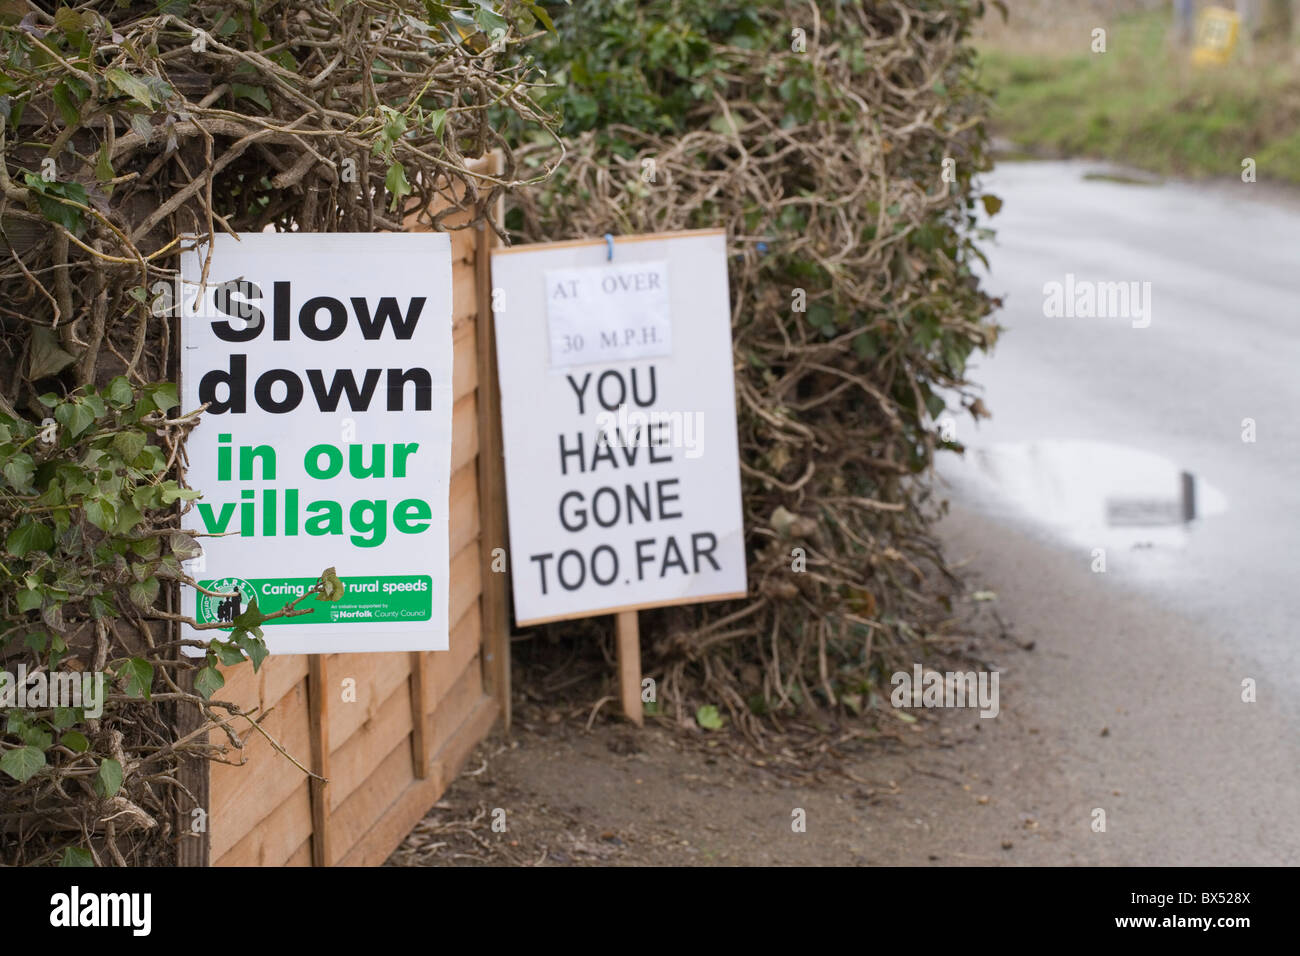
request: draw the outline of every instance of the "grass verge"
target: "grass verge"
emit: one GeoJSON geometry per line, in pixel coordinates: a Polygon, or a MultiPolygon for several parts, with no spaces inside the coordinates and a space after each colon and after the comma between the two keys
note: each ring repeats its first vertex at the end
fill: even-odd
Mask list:
{"type": "Polygon", "coordinates": [[[995,93],[992,132],[1027,148],[1057,155],[1104,158],[1167,174],[1191,177],[1240,176],[1244,158],[1254,158],[1259,178],[1300,184],[1300,73],[1292,63],[1246,63],[1246,51],[1239,48],[1234,62],[1218,68],[1193,68],[1186,53],[1170,44],[1168,16],[1148,13],[1115,18],[1107,28],[1107,53],[1091,53],[1088,33],[1080,32],[1077,52],[1023,52],[1034,44],[1018,43],[1014,31],[978,43],[983,82],[995,93]]]}

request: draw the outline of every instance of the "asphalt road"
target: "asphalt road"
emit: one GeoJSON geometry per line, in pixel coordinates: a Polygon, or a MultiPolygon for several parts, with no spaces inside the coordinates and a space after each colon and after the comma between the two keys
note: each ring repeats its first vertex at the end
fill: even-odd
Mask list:
{"type": "MultiPolygon", "coordinates": [[[[1059,836],[1035,862],[1300,863],[1300,586],[1300,374],[1300,203],[1261,184],[1132,184],[1094,178],[1096,163],[1002,163],[983,183],[1004,201],[989,254],[988,288],[1005,297],[1000,342],[971,372],[994,418],[977,424],[963,411],[951,423],[968,453],[940,464],[955,510],[942,529],[954,558],[968,558],[1003,613],[1037,649],[1004,677],[1007,719],[1050,739],[1053,753],[1044,775],[1024,774],[1025,800],[1058,817],[1059,836]],[[1059,315],[1051,282],[1074,292],[1079,312],[1081,283],[1137,283],[1125,314],[1059,315]],[[1116,810],[1104,835],[1074,817],[1097,805],[1116,810]],[[1243,680],[1254,680],[1257,702],[1242,702],[1243,680]]],[[[1011,765],[1019,733],[1008,727],[990,765],[1011,765]]]]}

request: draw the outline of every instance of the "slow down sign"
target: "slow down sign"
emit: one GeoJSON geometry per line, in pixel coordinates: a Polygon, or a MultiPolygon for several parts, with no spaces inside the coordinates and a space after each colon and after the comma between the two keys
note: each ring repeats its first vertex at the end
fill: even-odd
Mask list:
{"type": "Polygon", "coordinates": [[[267,648],[274,654],[447,649],[448,643],[448,500],[451,434],[452,370],[450,242],[446,234],[259,234],[215,236],[206,286],[198,295],[204,252],[192,251],[182,259],[186,288],[182,310],[184,408],[208,407],[188,443],[188,482],[204,494],[186,516],[186,527],[200,533],[204,552],[190,570],[203,589],[188,594],[186,611],[200,622],[230,622],[255,598],[261,611],[271,613],[305,592],[325,568],[334,565],[346,589],[339,602],[301,601],[306,616],[267,621],[267,648]]]}

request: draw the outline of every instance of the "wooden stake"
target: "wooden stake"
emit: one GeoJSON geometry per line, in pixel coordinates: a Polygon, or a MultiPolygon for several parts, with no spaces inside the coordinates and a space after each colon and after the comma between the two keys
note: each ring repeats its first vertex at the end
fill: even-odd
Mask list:
{"type": "Polygon", "coordinates": [[[619,612],[616,616],[616,640],[621,699],[624,716],[639,726],[643,725],[643,708],[641,700],[641,669],[639,640],[638,611],[619,612]]]}
{"type": "Polygon", "coordinates": [[[425,731],[427,716],[431,709],[428,700],[428,689],[424,668],[425,652],[415,652],[409,653],[412,739],[413,774],[418,781],[428,778],[430,763],[430,753],[425,731]]]}
{"type": "MultiPolygon", "coordinates": [[[[310,730],[311,768],[318,776],[328,779],[330,751],[327,696],[327,669],[324,655],[308,654],[308,676],[307,683],[310,730]]],[[[329,800],[325,782],[313,778],[310,782],[310,794],[312,817],[312,866],[323,867],[332,865],[329,800]]]]}
{"type": "MultiPolygon", "coordinates": [[[[478,481],[480,528],[482,660],[485,689],[500,705],[505,732],[509,732],[511,724],[510,644],[506,574],[494,570],[494,549],[506,549],[508,543],[500,400],[493,314],[490,257],[497,238],[492,230],[481,224],[478,233],[476,268],[478,375],[478,481]]],[[[495,155],[492,172],[500,172],[500,155],[495,155]]],[[[501,222],[502,208],[499,203],[494,217],[501,222]]]]}

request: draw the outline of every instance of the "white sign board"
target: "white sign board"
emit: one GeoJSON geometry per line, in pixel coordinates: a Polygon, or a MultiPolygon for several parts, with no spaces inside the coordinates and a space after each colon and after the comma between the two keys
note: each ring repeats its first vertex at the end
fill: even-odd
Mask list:
{"type": "Polygon", "coordinates": [[[611,261],[605,241],[556,243],[494,250],[492,269],[515,616],[520,625],[645,607],[744,597],[746,585],[725,232],[712,230],[616,239],[611,261]]]}
{"type": "MultiPolygon", "coordinates": [[[[262,613],[276,611],[309,588],[327,567],[334,567],[347,590],[337,603],[307,597],[296,606],[310,614],[266,622],[267,649],[276,654],[448,649],[449,501],[452,390],[451,253],[447,234],[331,234],[253,233],[215,236],[206,285],[199,296],[203,250],[183,255],[182,342],[183,408],[210,405],[187,443],[189,484],[203,493],[186,516],[186,528],[219,537],[199,537],[204,554],[186,565],[201,587],[232,596],[220,599],[188,588],[183,610],[200,622],[228,622],[255,598],[262,613]]],[[[213,635],[185,626],[186,638],[213,635]]]]}

